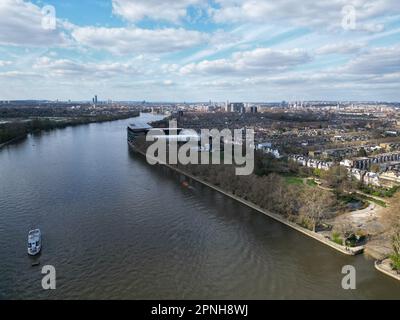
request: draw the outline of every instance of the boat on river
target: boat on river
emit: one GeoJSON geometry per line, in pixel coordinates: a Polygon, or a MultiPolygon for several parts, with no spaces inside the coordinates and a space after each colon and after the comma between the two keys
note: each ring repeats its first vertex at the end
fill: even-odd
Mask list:
{"type": "Polygon", "coordinates": [[[37,255],[41,250],[41,232],[39,229],[35,229],[28,232],[28,254],[32,256],[37,255]]]}

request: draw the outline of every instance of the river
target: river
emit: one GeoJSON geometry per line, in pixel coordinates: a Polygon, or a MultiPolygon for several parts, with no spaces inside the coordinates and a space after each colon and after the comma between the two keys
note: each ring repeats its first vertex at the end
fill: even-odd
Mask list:
{"type": "Polygon", "coordinates": [[[155,117],[149,114],[142,114],[139,118],[71,127],[29,136],[26,140],[0,149],[0,299],[288,299],[339,299],[400,298],[400,283],[376,271],[372,261],[361,256],[347,257],[255,211],[197,183],[191,183],[189,188],[181,184],[183,177],[166,168],[149,166],[145,160],[130,150],[126,140],[126,126],[133,122],[145,122],[155,117]],[[43,249],[39,257],[29,257],[26,252],[27,233],[32,228],[41,228],[43,235],[43,249]],[[52,265],[56,268],[57,290],[43,290],[41,286],[41,268],[45,265],[52,265]],[[342,290],[342,267],[349,264],[355,266],[357,273],[357,290],[342,290]],[[32,267],[32,263],[39,261],[41,266],[32,267]]]}

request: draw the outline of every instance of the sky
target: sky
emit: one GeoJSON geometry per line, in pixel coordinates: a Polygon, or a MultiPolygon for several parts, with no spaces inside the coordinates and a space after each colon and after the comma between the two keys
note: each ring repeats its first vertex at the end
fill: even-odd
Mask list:
{"type": "Polygon", "coordinates": [[[268,101],[329,100],[400,101],[400,0],[394,0],[128,0],[50,0],[46,1],[0,0],[0,100],[32,99],[89,100],[96,94],[100,100],[169,101],[268,101]]]}

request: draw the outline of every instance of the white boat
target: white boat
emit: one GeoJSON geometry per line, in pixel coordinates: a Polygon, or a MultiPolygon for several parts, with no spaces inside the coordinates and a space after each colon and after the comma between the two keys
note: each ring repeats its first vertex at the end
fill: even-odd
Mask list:
{"type": "Polygon", "coordinates": [[[41,249],[41,232],[39,229],[35,229],[28,232],[28,254],[33,256],[39,253],[41,249]]]}

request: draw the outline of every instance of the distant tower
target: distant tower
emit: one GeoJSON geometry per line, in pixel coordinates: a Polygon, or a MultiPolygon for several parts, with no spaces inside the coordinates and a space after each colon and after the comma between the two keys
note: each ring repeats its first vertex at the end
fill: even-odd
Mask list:
{"type": "Polygon", "coordinates": [[[96,104],[97,106],[98,100],[98,99],[97,95],[95,95],[94,100],[94,104],[96,104]]]}

